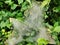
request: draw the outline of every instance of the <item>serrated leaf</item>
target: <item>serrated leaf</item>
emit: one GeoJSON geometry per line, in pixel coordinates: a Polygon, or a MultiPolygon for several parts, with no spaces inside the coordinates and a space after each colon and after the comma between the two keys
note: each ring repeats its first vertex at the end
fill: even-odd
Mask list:
{"type": "Polygon", "coordinates": [[[19,4],[23,3],[23,0],[18,0],[18,4],[19,4]]]}

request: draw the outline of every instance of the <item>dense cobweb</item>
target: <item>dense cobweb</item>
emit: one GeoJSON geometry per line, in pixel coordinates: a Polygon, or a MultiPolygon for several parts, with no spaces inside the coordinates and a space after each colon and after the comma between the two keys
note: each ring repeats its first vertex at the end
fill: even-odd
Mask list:
{"type": "Polygon", "coordinates": [[[47,34],[47,30],[44,25],[44,18],[43,9],[41,8],[40,7],[37,3],[33,3],[31,8],[26,12],[24,13],[28,13],[29,16],[26,17],[24,21],[25,22],[21,22],[16,19],[12,18],[10,18],[11,23],[13,24],[14,30],[13,29],[14,33],[12,31],[12,36],[15,32],[18,33],[16,38],[16,35],[15,35],[11,37],[9,37],[7,41],[8,45],[13,45],[17,44],[17,43],[22,41],[23,40],[23,36],[21,35],[27,34],[24,32],[28,31],[28,32],[32,30],[29,28],[32,28],[37,31],[39,31],[39,32],[34,38],[33,36],[33,40],[35,40],[35,41],[39,38],[43,38],[47,40],[50,40],[50,43],[55,43],[53,39],[51,39],[51,37],[47,34]]]}

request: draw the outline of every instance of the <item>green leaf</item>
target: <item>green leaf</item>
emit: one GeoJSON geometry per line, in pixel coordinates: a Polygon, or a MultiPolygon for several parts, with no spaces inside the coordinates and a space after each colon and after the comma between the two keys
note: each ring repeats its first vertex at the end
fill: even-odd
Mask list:
{"type": "Polygon", "coordinates": [[[45,13],[45,19],[49,18],[48,17],[45,13]]]}
{"type": "Polygon", "coordinates": [[[17,17],[22,17],[23,16],[22,12],[19,12],[17,15],[17,17]]]}
{"type": "Polygon", "coordinates": [[[54,27],[51,25],[48,24],[50,23],[45,23],[46,27],[49,27],[47,28],[52,29],[54,27]]]}
{"type": "Polygon", "coordinates": [[[13,10],[18,6],[16,4],[12,4],[11,7],[12,11],[13,10]]]}
{"type": "Polygon", "coordinates": [[[55,12],[60,12],[60,6],[56,6],[58,7],[54,7],[53,10],[55,12]]]}
{"type": "Polygon", "coordinates": [[[23,3],[23,0],[18,0],[18,4],[19,4],[23,3]]]}
{"type": "Polygon", "coordinates": [[[30,43],[26,44],[29,45],[33,45],[30,43]]]}
{"type": "Polygon", "coordinates": [[[27,9],[28,7],[27,2],[24,2],[22,5],[21,11],[23,11],[27,9]]]}
{"type": "Polygon", "coordinates": [[[2,16],[0,16],[0,20],[2,20],[2,16]]]}
{"type": "Polygon", "coordinates": [[[13,12],[9,15],[12,17],[16,15],[17,17],[16,13],[18,12],[13,11],[15,12],[13,12]]]}
{"type": "Polygon", "coordinates": [[[47,4],[48,6],[51,0],[44,0],[41,5],[41,8],[45,7],[47,4]]]}
{"type": "Polygon", "coordinates": [[[59,22],[55,22],[54,27],[58,26],[59,24],[59,22]]]}
{"type": "Polygon", "coordinates": [[[13,1],[9,0],[5,1],[6,4],[12,5],[13,3],[13,1]]]}
{"type": "Polygon", "coordinates": [[[38,45],[44,45],[42,44],[47,45],[48,43],[48,41],[42,38],[37,40],[38,45]]]}
{"type": "Polygon", "coordinates": [[[0,25],[1,27],[2,28],[6,26],[5,22],[3,20],[0,25]]]}
{"type": "Polygon", "coordinates": [[[0,6],[4,3],[0,2],[0,6]]]}
{"type": "Polygon", "coordinates": [[[58,27],[55,27],[53,31],[59,33],[60,31],[60,26],[56,26],[58,27]]]}
{"type": "Polygon", "coordinates": [[[13,24],[9,23],[9,20],[8,20],[7,19],[5,23],[8,28],[11,28],[9,27],[13,24]]]}
{"type": "Polygon", "coordinates": [[[30,4],[31,4],[31,1],[29,0],[25,0],[30,4]]]}

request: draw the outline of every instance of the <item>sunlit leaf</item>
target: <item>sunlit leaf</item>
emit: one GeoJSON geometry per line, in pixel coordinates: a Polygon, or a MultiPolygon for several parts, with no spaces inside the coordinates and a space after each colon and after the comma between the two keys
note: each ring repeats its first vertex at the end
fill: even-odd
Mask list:
{"type": "Polygon", "coordinates": [[[18,5],[15,4],[11,5],[11,9],[14,10],[17,6],[18,5]]]}
{"type": "Polygon", "coordinates": [[[41,8],[45,7],[47,4],[48,6],[51,0],[44,0],[41,5],[41,8]]]}
{"type": "Polygon", "coordinates": [[[24,2],[22,5],[21,11],[23,11],[27,9],[28,7],[27,2],[24,2]]]}
{"type": "Polygon", "coordinates": [[[60,12],[60,6],[56,6],[58,7],[54,7],[53,10],[55,12],[60,12]]]}
{"type": "Polygon", "coordinates": [[[23,0],[18,0],[18,4],[19,4],[23,3],[23,0]]]}
{"type": "Polygon", "coordinates": [[[42,38],[37,40],[38,45],[44,45],[42,44],[47,45],[48,43],[48,41],[42,38]]]}
{"type": "Polygon", "coordinates": [[[60,26],[56,26],[58,27],[55,27],[53,31],[56,32],[58,32],[59,34],[60,30],[60,26]]]}
{"type": "Polygon", "coordinates": [[[13,3],[13,1],[9,0],[5,1],[6,4],[12,5],[13,3]]]}
{"type": "Polygon", "coordinates": [[[58,26],[60,24],[57,22],[55,22],[54,27],[58,26]]]}
{"type": "Polygon", "coordinates": [[[31,4],[31,0],[27,0],[26,1],[30,3],[28,4],[31,4]]]}

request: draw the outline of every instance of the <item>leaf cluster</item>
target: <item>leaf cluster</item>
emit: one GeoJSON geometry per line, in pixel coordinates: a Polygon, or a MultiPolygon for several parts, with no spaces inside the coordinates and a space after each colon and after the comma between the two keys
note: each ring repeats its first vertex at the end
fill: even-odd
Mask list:
{"type": "Polygon", "coordinates": [[[0,0],[0,45],[4,45],[4,42],[9,36],[13,30],[12,25],[9,20],[9,18],[15,18],[21,20],[23,20],[24,16],[23,18],[24,14],[24,12],[29,6],[31,2],[29,1],[31,0],[0,0]]]}

